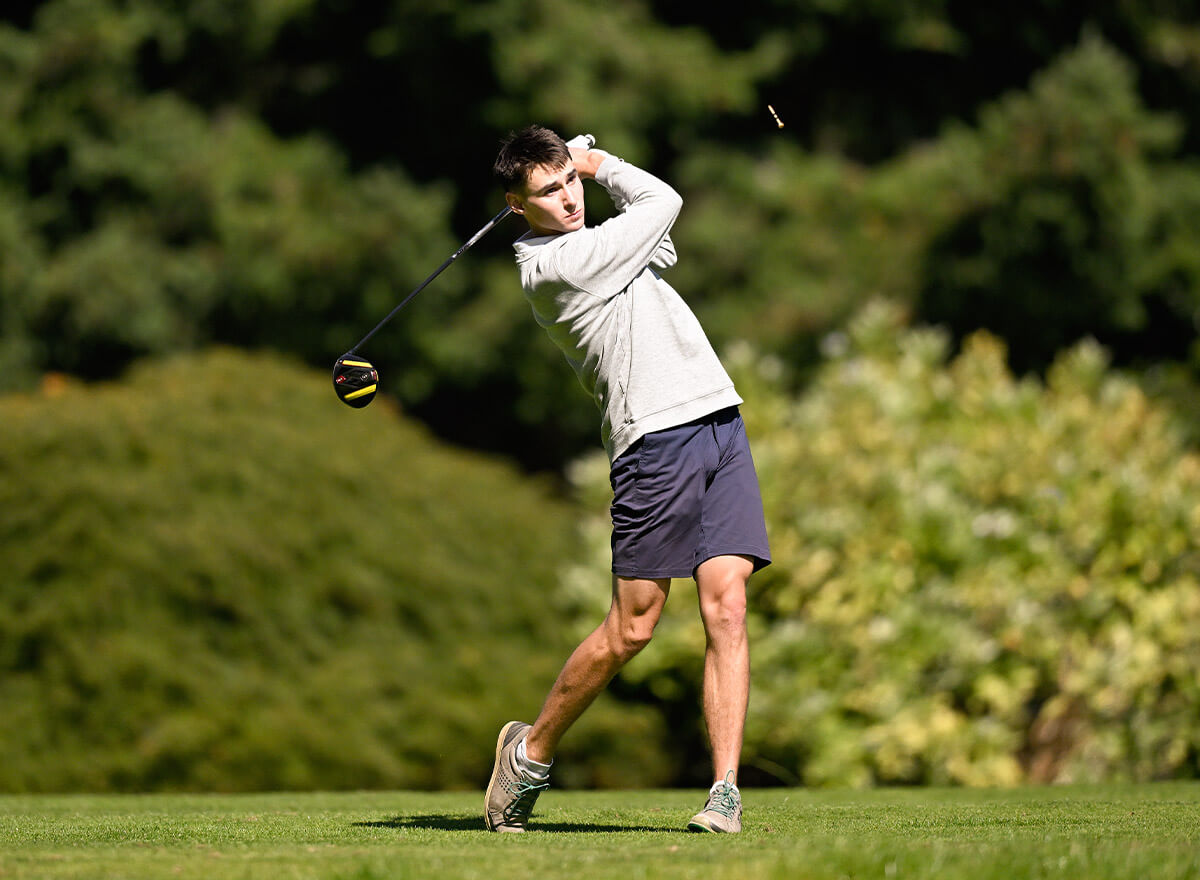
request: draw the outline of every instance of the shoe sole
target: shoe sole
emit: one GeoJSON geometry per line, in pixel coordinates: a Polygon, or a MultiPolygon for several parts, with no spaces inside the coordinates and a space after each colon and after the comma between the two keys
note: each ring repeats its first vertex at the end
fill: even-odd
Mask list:
{"type": "Polygon", "coordinates": [[[484,814],[486,827],[490,831],[498,831],[497,827],[493,826],[490,814],[490,802],[493,789],[499,776],[501,757],[507,733],[515,726],[523,723],[518,721],[510,721],[502,728],[497,739],[493,769],[485,795],[485,807],[484,814]]]}

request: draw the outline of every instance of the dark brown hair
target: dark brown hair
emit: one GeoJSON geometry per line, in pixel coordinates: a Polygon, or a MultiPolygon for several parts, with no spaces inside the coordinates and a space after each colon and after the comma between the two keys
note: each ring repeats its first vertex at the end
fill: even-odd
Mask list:
{"type": "Polygon", "coordinates": [[[493,171],[508,192],[518,192],[527,184],[530,171],[540,166],[556,169],[564,167],[571,161],[569,151],[563,139],[554,131],[538,125],[531,125],[518,132],[511,133],[502,141],[500,150],[494,164],[493,171]]]}

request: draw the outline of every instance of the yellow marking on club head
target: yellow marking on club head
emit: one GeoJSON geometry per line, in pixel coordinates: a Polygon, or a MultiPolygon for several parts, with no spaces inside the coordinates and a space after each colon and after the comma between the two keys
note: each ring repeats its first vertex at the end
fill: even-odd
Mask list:
{"type": "Polygon", "coordinates": [[[351,400],[359,398],[375,392],[378,386],[374,384],[348,394],[343,397],[344,400],[351,400]]]}
{"type": "Polygon", "coordinates": [[[373,365],[368,362],[362,361],[344,360],[340,362],[343,366],[354,366],[368,368],[372,368],[373,365]]]}

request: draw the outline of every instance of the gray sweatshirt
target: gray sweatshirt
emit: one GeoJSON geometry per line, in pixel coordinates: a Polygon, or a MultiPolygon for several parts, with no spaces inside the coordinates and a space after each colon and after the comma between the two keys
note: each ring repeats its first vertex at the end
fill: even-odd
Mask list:
{"type": "Polygon", "coordinates": [[[523,289],[538,322],[562,351],[602,413],[602,440],[611,462],[646,433],[673,427],[742,402],[694,314],[657,270],[671,267],[677,261],[669,233],[683,202],[671,187],[645,171],[609,155],[599,166],[595,179],[609,192],[620,213],[598,225],[559,235],[541,236],[529,232],[514,244],[523,289]]]}

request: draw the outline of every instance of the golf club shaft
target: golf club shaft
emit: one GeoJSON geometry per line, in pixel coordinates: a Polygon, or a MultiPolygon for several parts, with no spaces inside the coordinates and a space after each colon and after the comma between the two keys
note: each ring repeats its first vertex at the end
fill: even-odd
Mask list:
{"type": "MultiPolygon", "coordinates": [[[[433,281],[445,269],[509,214],[513,211],[511,206],[507,206],[469,239],[381,320],[377,325],[351,348],[347,354],[356,353],[359,348],[363,346],[404,307],[407,303],[433,281]]],[[[590,134],[581,134],[566,142],[569,148],[589,149],[595,145],[595,137],[590,134]]]]}
{"type": "Polygon", "coordinates": [[[355,352],[364,345],[404,307],[407,303],[427,286],[445,269],[472,246],[512,211],[512,207],[507,206],[478,231],[411,292],[369,332],[357,343],[351,348],[349,353],[355,352]]]}

